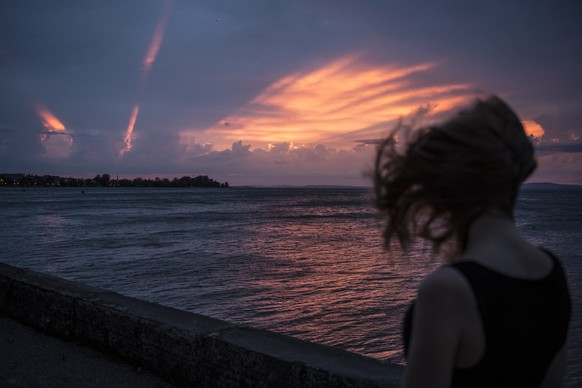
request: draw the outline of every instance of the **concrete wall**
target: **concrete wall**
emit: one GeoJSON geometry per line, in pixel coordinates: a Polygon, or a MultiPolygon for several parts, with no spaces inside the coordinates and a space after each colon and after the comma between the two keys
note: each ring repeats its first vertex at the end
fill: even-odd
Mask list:
{"type": "Polygon", "coordinates": [[[398,387],[403,368],[340,350],[311,343],[275,333],[238,326],[222,321],[120,295],[115,293],[0,263],[0,313],[57,337],[79,341],[108,353],[116,354],[129,363],[149,369],[176,385],[206,387],[392,387],[398,387]]]}

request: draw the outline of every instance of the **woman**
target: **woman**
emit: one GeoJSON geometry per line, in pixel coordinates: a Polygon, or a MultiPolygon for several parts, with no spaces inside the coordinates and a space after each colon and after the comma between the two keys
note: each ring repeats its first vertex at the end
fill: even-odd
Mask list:
{"type": "Polygon", "coordinates": [[[430,274],[420,285],[416,302],[409,311],[405,331],[408,361],[403,380],[403,387],[517,387],[560,386],[565,371],[566,341],[571,306],[565,276],[559,261],[548,251],[532,246],[520,236],[514,224],[513,212],[520,185],[536,168],[532,146],[519,119],[503,101],[495,96],[478,102],[445,123],[417,130],[406,146],[401,145],[404,141],[394,133],[379,148],[375,168],[375,198],[377,206],[387,221],[384,235],[387,249],[395,239],[406,250],[417,237],[428,240],[436,252],[444,253],[448,263],[430,274]]]}

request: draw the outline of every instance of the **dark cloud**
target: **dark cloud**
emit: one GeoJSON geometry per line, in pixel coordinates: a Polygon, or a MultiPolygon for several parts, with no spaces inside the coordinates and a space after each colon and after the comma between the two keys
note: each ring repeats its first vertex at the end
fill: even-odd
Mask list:
{"type": "Polygon", "coordinates": [[[185,173],[198,174],[203,173],[215,175],[219,178],[239,185],[251,182],[258,184],[331,184],[338,183],[350,185],[364,185],[368,183],[363,177],[363,173],[367,167],[367,163],[371,158],[375,147],[347,151],[328,148],[321,144],[311,147],[294,147],[289,143],[283,143],[272,145],[271,149],[253,148],[242,140],[232,144],[231,148],[220,151],[211,150],[211,146],[189,144],[193,148],[204,148],[207,152],[184,159],[177,158],[169,162],[164,170],[158,169],[155,173],[166,174],[170,171],[181,171],[185,173]]]}
{"type": "Polygon", "coordinates": [[[535,121],[543,127],[544,131],[543,139],[547,141],[556,140],[554,141],[566,142],[579,140],[582,141],[582,114],[579,110],[573,111],[562,110],[560,113],[543,113],[535,117],[535,121]]]}
{"type": "Polygon", "coordinates": [[[537,153],[541,155],[559,153],[582,153],[582,141],[577,143],[571,143],[567,144],[553,143],[544,144],[536,147],[537,153]]]}

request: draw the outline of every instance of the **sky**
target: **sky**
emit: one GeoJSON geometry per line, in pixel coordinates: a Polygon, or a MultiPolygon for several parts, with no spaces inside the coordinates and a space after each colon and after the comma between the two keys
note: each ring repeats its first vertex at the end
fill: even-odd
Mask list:
{"type": "Polygon", "coordinates": [[[455,1],[353,0],[98,0],[5,0],[0,3],[0,172],[86,177],[107,173],[114,177],[164,177],[205,175],[235,185],[367,185],[377,142],[401,121],[419,125],[439,121],[476,97],[492,93],[501,96],[516,110],[535,145],[539,168],[529,181],[582,184],[582,22],[582,1],[491,0],[484,2],[455,1]]]}

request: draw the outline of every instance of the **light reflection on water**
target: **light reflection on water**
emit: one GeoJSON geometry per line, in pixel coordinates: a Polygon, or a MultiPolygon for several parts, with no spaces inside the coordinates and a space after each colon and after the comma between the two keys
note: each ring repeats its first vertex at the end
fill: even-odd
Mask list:
{"type": "MultiPolygon", "coordinates": [[[[384,360],[402,363],[401,320],[408,303],[413,299],[418,282],[439,263],[427,263],[428,249],[419,247],[405,259],[393,253],[391,258],[383,251],[379,227],[366,190],[350,189],[254,189],[232,188],[227,190],[203,189],[90,189],[83,194],[77,189],[0,190],[3,219],[0,224],[0,260],[140,298],[238,323],[281,332],[304,339],[342,348],[384,360]]],[[[556,193],[525,192],[520,201],[517,223],[524,234],[535,243],[542,242],[562,257],[573,282],[580,285],[582,277],[578,231],[580,227],[580,194],[565,194],[556,202],[556,193]]],[[[582,354],[582,324],[573,325],[573,351],[577,358],[582,354]]],[[[577,286],[573,298],[576,306],[582,306],[581,288],[577,286]]],[[[578,324],[582,321],[578,307],[575,311],[578,324]]]]}

